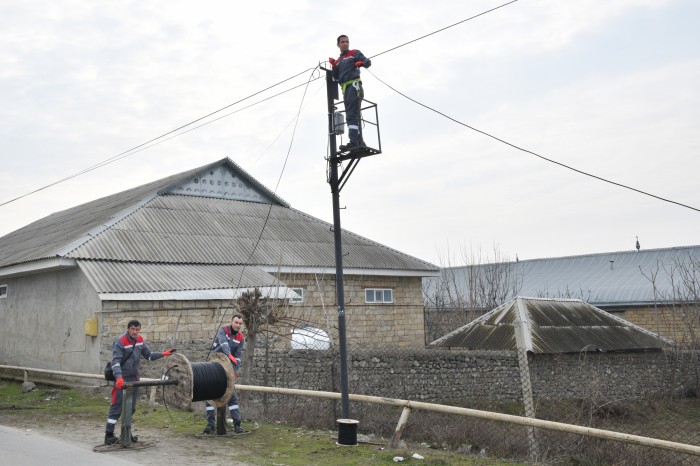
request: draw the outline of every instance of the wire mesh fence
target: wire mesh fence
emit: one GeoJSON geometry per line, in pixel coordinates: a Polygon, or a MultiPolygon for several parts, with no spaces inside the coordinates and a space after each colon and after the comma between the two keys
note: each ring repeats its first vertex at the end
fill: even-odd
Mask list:
{"type": "MultiPolygon", "coordinates": [[[[673,367],[673,357],[667,354],[643,355],[624,355],[614,360],[587,355],[563,358],[556,363],[536,361],[532,355],[503,352],[499,353],[395,348],[376,349],[349,344],[348,351],[350,393],[435,403],[534,418],[700,446],[700,403],[690,387],[696,378],[694,364],[673,367]],[[619,366],[649,356],[649,366],[658,366],[661,359],[669,366],[663,370],[650,370],[646,378],[640,376],[646,370],[620,371],[619,366]],[[684,380],[685,385],[669,386],[670,370],[676,371],[676,380],[684,380]],[[523,380],[530,377],[531,396],[524,395],[523,380]]],[[[412,410],[402,435],[403,439],[428,444],[432,447],[454,449],[465,453],[539,464],[698,464],[700,458],[686,453],[558,431],[443,413],[412,410]]],[[[339,392],[339,354],[332,350],[280,350],[257,351],[251,379],[245,383],[280,387],[339,392]]],[[[243,394],[242,408],[246,417],[333,429],[342,414],[340,402],[290,395],[248,393],[243,394]]],[[[401,407],[351,402],[350,417],[360,421],[358,433],[388,440],[394,433],[402,411],[401,407]]]]}

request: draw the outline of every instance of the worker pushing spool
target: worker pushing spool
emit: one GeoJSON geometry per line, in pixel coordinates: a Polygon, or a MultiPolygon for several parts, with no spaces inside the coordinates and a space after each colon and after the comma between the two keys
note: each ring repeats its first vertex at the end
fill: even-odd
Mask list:
{"type": "Polygon", "coordinates": [[[226,356],[221,353],[211,353],[208,362],[192,363],[181,353],[175,353],[167,361],[165,375],[170,378],[177,378],[179,382],[176,390],[166,390],[166,402],[182,410],[188,411],[192,402],[205,401],[218,408],[225,407],[235,388],[235,375],[231,364],[226,356]]]}
{"type": "Polygon", "coordinates": [[[217,409],[217,434],[226,435],[226,430],[224,420],[224,416],[219,414],[225,407],[235,388],[235,374],[227,357],[221,353],[213,353],[207,362],[191,363],[182,353],[175,353],[168,359],[162,380],[126,382],[124,387],[127,399],[123,404],[124,408],[122,414],[122,438],[126,440],[110,445],[97,445],[93,450],[97,452],[106,452],[121,448],[140,449],[154,446],[154,442],[131,442],[131,410],[126,408],[131,405],[132,388],[138,386],[161,386],[170,385],[175,387],[171,390],[164,390],[164,399],[167,404],[188,412],[192,402],[207,401],[217,409]]]}

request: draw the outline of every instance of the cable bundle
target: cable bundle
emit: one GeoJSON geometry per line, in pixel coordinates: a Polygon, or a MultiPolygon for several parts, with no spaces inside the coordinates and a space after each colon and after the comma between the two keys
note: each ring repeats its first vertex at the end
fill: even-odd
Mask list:
{"type": "Polygon", "coordinates": [[[227,388],[227,377],[225,369],[217,362],[201,362],[197,363],[192,363],[193,381],[193,393],[192,402],[198,401],[213,400],[223,396],[227,388]]]}

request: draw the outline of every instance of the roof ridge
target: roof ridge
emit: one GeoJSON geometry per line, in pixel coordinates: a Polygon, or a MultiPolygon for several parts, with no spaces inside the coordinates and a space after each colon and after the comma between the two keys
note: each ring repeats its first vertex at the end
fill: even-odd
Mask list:
{"type": "Polygon", "coordinates": [[[545,257],[529,259],[522,259],[515,261],[511,260],[503,262],[492,262],[476,264],[467,264],[459,266],[440,267],[445,270],[460,269],[467,267],[478,267],[492,265],[517,264],[556,260],[561,259],[568,259],[594,257],[598,257],[616,254],[631,254],[640,255],[649,253],[653,253],[661,251],[666,251],[690,249],[700,249],[700,245],[687,245],[685,246],[676,246],[664,248],[643,249],[639,251],[634,250],[614,251],[576,255],[559,256],[545,257]]]}

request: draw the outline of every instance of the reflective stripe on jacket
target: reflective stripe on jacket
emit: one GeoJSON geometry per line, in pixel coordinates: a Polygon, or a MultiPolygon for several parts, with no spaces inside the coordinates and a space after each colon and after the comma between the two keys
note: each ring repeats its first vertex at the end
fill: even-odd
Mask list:
{"type": "Polygon", "coordinates": [[[132,339],[127,332],[114,341],[112,348],[112,366],[115,377],[139,377],[139,364],[142,357],[150,361],[158,359],[162,357],[162,353],[153,353],[145,343],[143,338],[140,334],[136,340],[132,339]]]}
{"type": "Polygon", "coordinates": [[[245,339],[245,337],[243,333],[239,331],[234,331],[230,325],[221,327],[217,333],[212,349],[213,352],[220,352],[226,355],[232,355],[240,362],[237,364],[232,364],[234,368],[234,371],[237,371],[241,364],[241,357],[245,339]]]}
{"type": "Polygon", "coordinates": [[[367,58],[358,50],[350,50],[339,57],[336,63],[332,70],[334,80],[340,83],[345,83],[345,82],[360,78],[360,68],[354,66],[357,61],[362,61],[365,67],[371,66],[371,60],[367,58]]]}

